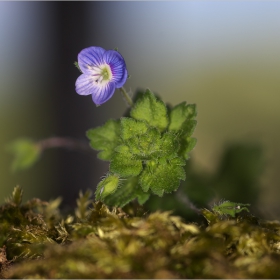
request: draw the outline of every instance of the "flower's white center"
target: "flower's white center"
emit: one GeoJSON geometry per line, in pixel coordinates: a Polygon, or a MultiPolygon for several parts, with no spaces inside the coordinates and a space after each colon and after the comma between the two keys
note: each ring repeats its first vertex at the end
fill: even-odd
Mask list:
{"type": "Polygon", "coordinates": [[[93,78],[94,82],[101,85],[101,84],[105,84],[109,82],[112,78],[112,72],[110,67],[108,64],[104,64],[97,67],[91,67],[91,68],[93,71],[93,78]]]}

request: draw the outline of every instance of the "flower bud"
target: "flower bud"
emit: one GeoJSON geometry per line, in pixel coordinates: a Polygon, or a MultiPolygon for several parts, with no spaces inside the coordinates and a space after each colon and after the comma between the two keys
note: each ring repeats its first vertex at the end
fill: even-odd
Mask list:
{"type": "Polygon", "coordinates": [[[104,179],[98,184],[96,192],[96,199],[99,200],[103,200],[104,198],[110,194],[114,193],[118,187],[120,178],[119,177],[119,176],[115,174],[111,174],[104,179]]]}

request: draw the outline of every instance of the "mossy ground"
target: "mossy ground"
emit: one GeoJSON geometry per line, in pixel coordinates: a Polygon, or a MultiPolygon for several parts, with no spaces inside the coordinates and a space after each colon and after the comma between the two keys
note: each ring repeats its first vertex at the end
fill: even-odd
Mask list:
{"type": "Polygon", "coordinates": [[[114,278],[280,278],[279,264],[280,260],[280,223],[276,221],[263,221],[246,212],[241,212],[234,218],[223,216],[206,209],[200,210],[205,219],[205,223],[198,224],[185,221],[169,212],[160,212],[148,213],[141,207],[135,204],[130,204],[123,209],[117,208],[110,209],[101,202],[92,203],[89,191],[77,198],[77,208],[67,216],[62,215],[58,208],[60,199],[48,202],[44,202],[36,198],[21,204],[22,192],[21,188],[15,188],[12,196],[5,204],[0,207],[0,265],[2,278],[114,278]]]}

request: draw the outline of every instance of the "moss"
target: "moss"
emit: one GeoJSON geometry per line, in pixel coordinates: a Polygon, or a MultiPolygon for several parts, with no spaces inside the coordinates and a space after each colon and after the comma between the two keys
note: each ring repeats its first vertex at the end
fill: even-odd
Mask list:
{"type": "Polygon", "coordinates": [[[237,213],[235,218],[228,216],[220,216],[216,213],[202,208],[201,213],[207,223],[198,224],[185,222],[179,217],[174,215],[170,212],[163,212],[145,213],[145,209],[135,204],[130,204],[123,209],[117,208],[110,209],[102,202],[90,202],[90,191],[84,194],[80,193],[77,203],[77,208],[73,210],[73,214],[63,217],[58,208],[60,199],[48,202],[34,199],[22,204],[20,199],[22,192],[21,188],[16,188],[11,198],[0,209],[1,245],[0,254],[1,278],[65,278],[195,278],[280,278],[279,264],[280,258],[280,223],[276,221],[264,221],[246,212],[237,213]]]}

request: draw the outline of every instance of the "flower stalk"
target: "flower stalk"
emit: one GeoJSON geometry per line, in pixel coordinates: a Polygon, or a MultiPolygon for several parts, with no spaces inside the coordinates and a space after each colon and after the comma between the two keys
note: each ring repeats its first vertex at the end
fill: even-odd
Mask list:
{"type": "Polygon", "coordinates": [[[133,107],[133,105],[134,105],[132,100],[128,93],[126,91],[124,87],[121,87],[120,90],[123,96],[127,103],[128,103],[129,107],[133,107]]]}

